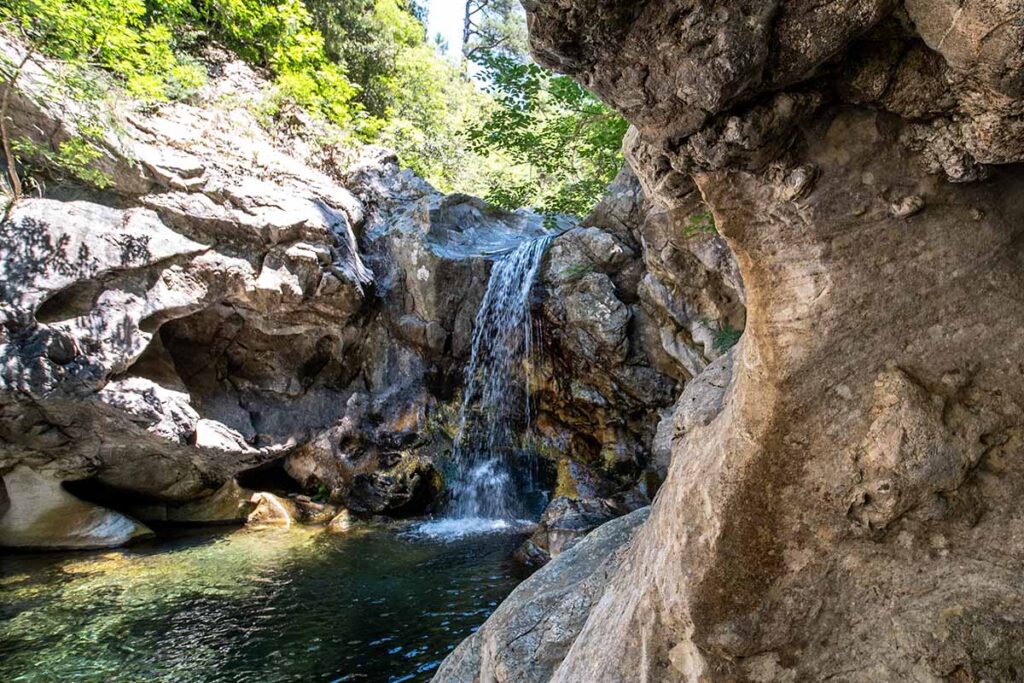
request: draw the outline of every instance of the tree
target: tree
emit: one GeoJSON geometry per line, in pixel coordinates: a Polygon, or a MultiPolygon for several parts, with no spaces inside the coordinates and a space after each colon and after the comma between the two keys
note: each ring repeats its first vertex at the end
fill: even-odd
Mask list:
{"type": "Polygon", "coordinates": [[[516,175],[508,174],[503,182],[496,183],[486,195],[489,201],[510,209],[531,205],[549,214],[564,213],[582,216],[592,209],[622,166],[621,144],[627,127],[626,122],[573,80],[553,73],[531,62],[523,62],[506,55],[487,53],[482,58],[486,88],[495,99],[497,108],[468,134],[472,148],[479,154],[502,152],[527,172],[516,175]]]}
{"type": "Polygon", "coordinates": [[[467,0],[464,15],[463,40],[463,55],[468,61],[478,62],[492,53],[517,58],[521,61],[528,60],[528,42],[525,13],[518,0],[467,0]]]}
{"type": "Polygon", "coordinates": [[[22,58],[19,62],[9,65],[5,63],[0,66],[9,68],[3,68],[3,92],[0,98],[0,141],[2,147],[11,194],[11,202],[16,202],[22,197],[23,189],[17,166],[17,160],[14,153],[13,142],[10,137],[7,124],[7,117],[11,94],[23,70],[31,59],[33,52],[32,48],[27,48],[22,58]]]}

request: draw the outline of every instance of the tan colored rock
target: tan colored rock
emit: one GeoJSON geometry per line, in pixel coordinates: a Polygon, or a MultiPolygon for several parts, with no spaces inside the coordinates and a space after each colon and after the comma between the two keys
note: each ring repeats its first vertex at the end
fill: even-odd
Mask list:
{"type": "Polygon", "coordinates": [[[299,513],[296,504],[292,501],[267,492],[259,492],[252,495],[250,501],[254,508],[247,518],[246,526],[257,529],[280,527],[290,527],[295,523],[299,513]]]}
{"type": "Polygon", "coordinates": [[[327,525],[327,532],[333,534],[342,535],[350,533],[354,525],[354,521],[348,510],[341,510],[327,525]]]}
{"type": "Polygon", "coordinates": [[[167,520],[171,522],[205,524],[245,522],[252,510],[253,491],[242,488],[235,479],[230,479],[216,491],[207,497],[177,505],[167,506],[167,520]]]}
{"type": "Polygon", "coordinates": [[[3,476],[3,485],[9,499],[8,508],[0,517],[0,546],[17,548],[56,549],[87,549],[116,547],[154,535],[151,530],[127,516],[78,499],[64,490],[60,480],[22,466],[14,469],[3,476]]]}

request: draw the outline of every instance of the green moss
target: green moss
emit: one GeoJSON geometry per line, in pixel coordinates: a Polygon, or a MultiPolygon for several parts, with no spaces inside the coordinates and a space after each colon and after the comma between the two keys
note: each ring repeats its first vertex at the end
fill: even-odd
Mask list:
{"type": "Polygon", "coordinates": [[[566,497],[572,499],[579,499],[579,494],[577,484],[571,473],[571,463],[564,458],[558,461],[557,468],[557,481],[555,489],[553,493],[553,498],[562,497],[566,497]]]}
{"type": "Polygon", "coordinates": [[[705,210],[690,216],[684,231],[685,238],[690,239],[703,235],[712,234],[717,234],[717,229],[713,215],[709,210],[705,210]]]}
{"type": "Polygon", "coordinates": [[[580,278],[595,271],[594,266],[588,263],[577,263],[567,268],[564,272],[567,278],[572,279],[580,278]]]}

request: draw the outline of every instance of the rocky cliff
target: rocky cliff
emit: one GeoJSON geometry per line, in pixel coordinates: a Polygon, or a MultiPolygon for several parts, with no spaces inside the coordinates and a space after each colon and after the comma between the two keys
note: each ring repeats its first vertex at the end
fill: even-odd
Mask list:
{"type": "Polygon", "coordinates": [[[745,335],[738,348],[687,385],[666,428],[672,464],[647,521],[630,534],[623,526],[582,542],[521,587],[482,629],[447,660],[436,681],[1009,681],[1022,679],[1024,438],[1024,177],[1021,123],[1024,112],[1024,11],[1018,2],[847,0],[836,1],[528,0],[532,48],[538,60],[574,77],[630,118],[627,154],[650,200],[668,215],[703,197],[738,263],[749,308],[745,335]]]}
{"type": "MultiPolygon", "coordinates": [[[[97,168],[110,185],[101,191],[63,182],[9,207],[0,226],[0,294],[2,382],[0,393],[0,544],[22,546],[88,547],[119,544],[148,533],[141,522],[237,522],[252,512],[261,524],[289,509],[298,517],[320,520],[341,506],[356,514],[406,516],[436,508],[440,502],[473,324],[495,255],[546,229],[540,215],[499,211],[472,197],[441,195],[382,150],[352,151],[327,139],[301,112],[284,110],[269,124],[260,117],[264,78],[225,52],[212,47],[203,57],[211,78],[204,90],[189,100],[149,110],[105,103],[97,110],[65,97],[59,86],[59,63],[29,59],[11,95],[11,135],[52,150],[87,126],[104,130],[97,168]],[[257,495],[245,487],[329,497],[327,509],[257,495]]],[[[673,237],[666,212],[647,206],[634,175],[627,171],[585,228],[562,220],[538,289],[536,305],[543,333],[535,367],[536,443],[562,506],[590,509],[549,548],[546,528],[530,551],[530,561],[542,561],[600,522],[644,504],[665,473],[667,460],[654,454],[657,423],[683,383],[719,354],[714,331],[743,324],[742,292],[731,257],[715,234],[688,241],[673,237]],[[689,276],[713,279],[707,288],[689,276]]],[[[18,64],[20,46],[4,41],[0,47],[18,64]]]]}

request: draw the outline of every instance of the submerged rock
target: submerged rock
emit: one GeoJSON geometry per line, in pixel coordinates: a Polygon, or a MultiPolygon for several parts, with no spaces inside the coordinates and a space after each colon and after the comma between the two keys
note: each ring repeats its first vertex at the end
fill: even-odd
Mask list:
{"type": "Polygon", "coordinates": [[[331,519],[326,528],[328,533],[342,535],[351,532],[354,525],[354,521],[348,510],[343,510],[331,519]]]}

